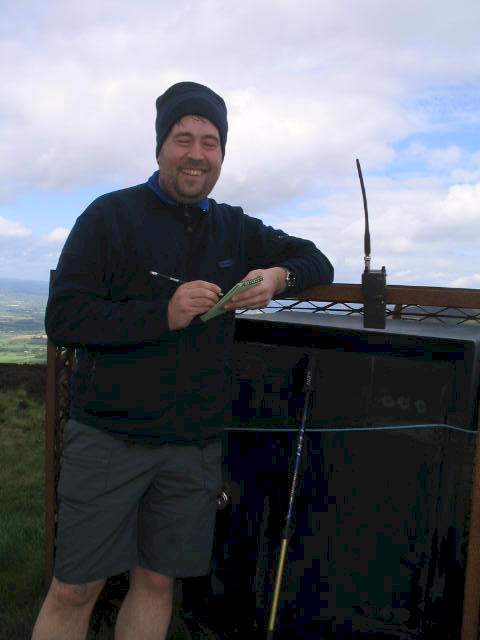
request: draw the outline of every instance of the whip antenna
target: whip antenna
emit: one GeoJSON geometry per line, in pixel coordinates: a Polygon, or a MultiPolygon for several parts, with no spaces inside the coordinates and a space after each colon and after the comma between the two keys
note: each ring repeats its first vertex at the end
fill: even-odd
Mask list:
{"type": "Polygon", "coordinates": [[[371,251],[371,247],[369,225],[368,210],[366,194],[360,163],[358,159],[356,159],[356,164],[361,186],[364,207],[365,219],[364,247],[365,272],[370,270],[371,251]]]}

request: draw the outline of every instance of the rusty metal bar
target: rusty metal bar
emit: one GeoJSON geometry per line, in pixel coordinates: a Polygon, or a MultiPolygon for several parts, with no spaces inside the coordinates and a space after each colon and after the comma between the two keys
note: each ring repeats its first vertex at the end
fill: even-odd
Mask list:
{"type": "MultiPolygon", "coordinates": [[[[430,306],[457,307],[480,309],[480,289],[453,288],[394,285],[386,285],[386,304],[402,304],[430,306]]],[[[306,290],[297,296],[299,300],[312,301],[354,302],[363,303],[362,288],[360,284],[350,284],[336,283],[331,285],[316,286],[306,290]]]]}
{"type": "MultiPolygon", "coordinates": [[[[56,462],[55,457],[56,449],[55,445],[56,429],[56,346],[48,338],[47,349],[46,390],[45,463],[45,585],[48,590],[53,576],[55,524],[55,468],[56,462]]],[[[50,272],[50,283],[52,282],[54,271],[50,272]]]]}

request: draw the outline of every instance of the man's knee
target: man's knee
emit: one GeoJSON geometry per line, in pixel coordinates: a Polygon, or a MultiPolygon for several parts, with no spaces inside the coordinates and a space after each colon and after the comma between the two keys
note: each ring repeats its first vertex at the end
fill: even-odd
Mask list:
{"type": "Polygon", "coordinates": [[[145,589],[160,596],[168,596],[173,592],[174,578],[148,570],[142,567],[137,567],[132,570],[130,578],[132,588],[138,588],[145,589]]]}
{"type": "Polygon", "coordinates": [[[93,605],[98,597],[106,581],[102,580],[90,583],[75,585],[63,583],[54,578],[48,594],[51,600],[61,607],[67,607],[80,608],[93,605]]]}

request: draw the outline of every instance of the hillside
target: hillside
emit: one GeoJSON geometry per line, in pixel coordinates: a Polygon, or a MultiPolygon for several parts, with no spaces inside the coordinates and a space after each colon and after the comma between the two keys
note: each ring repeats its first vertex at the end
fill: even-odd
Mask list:
{"type": "Polygon", "coordinates": [[[36,364],[26,366],[26,365],[6,363],[0,363],[0,392],[5,392],[18,389],[23,388],[28,396],[40,401],[44,401],[45,397],[46,371],[46,365],[36,364]]]}
{"type": "Polygon", "coordinates": [[[0,640],[28,640],[44,594],[44,464],[45,398],[46,366],[0,364],[0,430],[2,438],[0,454],[0,640]]]}

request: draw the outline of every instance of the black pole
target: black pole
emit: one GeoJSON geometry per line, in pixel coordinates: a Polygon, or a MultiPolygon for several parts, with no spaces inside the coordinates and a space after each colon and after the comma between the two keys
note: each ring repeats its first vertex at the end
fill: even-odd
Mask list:
{"type": "Polygon", "coordinates": [[[290,529],[299,471],[304,439],[306,420],[311,393],[313,389],[313,382],[316,363],[316,356],[310,356],[308,360],[305,372],[304,387],[305,397],[301,421],[297,436],[296,455],[294,473],[292,481],[289,499],[289,505],[281,540],[280,556],[276,575],[272,605],[267,629],[266,640],[273,640],[281,585],[283,576],[284,566],[290,534],[290,529]]]}

